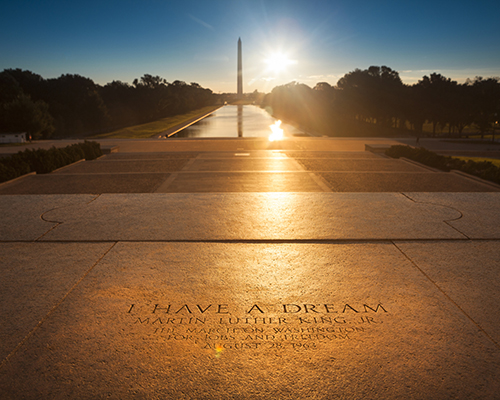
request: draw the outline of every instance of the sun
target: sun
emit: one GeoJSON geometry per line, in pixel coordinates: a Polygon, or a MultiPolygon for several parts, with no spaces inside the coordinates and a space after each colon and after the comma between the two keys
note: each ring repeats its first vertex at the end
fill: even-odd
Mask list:
{"type": "Polygon", "coordinates": [[[272,72],[277,73],[284,71],[291,65],[296,64],[296,61],[289,58],[286,54],[280,53],[274,53],[264,60],[267,65],[267,69],[272,72]]]}

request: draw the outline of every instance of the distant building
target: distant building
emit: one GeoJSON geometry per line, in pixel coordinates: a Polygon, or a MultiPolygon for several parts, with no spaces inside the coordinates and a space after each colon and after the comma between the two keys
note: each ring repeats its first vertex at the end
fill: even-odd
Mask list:
{"type": "Polygon", "coordinates": [[[0,133],[0,143],[25,143],[26,141],[26,133],[0,133]]]}

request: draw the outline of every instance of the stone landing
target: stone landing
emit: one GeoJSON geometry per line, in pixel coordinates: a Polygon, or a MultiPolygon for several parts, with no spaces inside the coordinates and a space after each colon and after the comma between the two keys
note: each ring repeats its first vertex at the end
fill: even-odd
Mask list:
{"type": "MultiPolygon", "coordinates": [[[[334,185],[320,174],[322,165],[327,173],[354,173],[362,163],[335,163],[340,156],[321,161],[302,151],[298,162],[284,161],[278,169],[304,175],[320,189],[291,192],[221,192],[34,194],[0,196],[2,215],[0,222],[0,399],[306,399],[454,399],[497,398],[500,388],[500,264],[500,194],[491,192],[333,192],[334,185]]],[[[205,174],[244,165],[231,157],[230,164],[220,161],[225,157],[199,153],[176,168],[177,177],[189,173],[205,174]]],[[[92,163],[79,172],[53,174],[78,176],[106,174],[92,163]]],[[[242,171],[267,163],[269,169],[282,162],[254,159],[242,171]]],[[[167,188],[176,181],[164,176],[162,183],[167,188]]],[[[146,175],[150,166],[138,163],[146,175]]],[[[384,161],[378,168],[394,168],[384,161]]],[[[413,170],[406,173],[428,174],[413,170]]],[[[290,153],[286,159],[298,159],[290,153]]]]}

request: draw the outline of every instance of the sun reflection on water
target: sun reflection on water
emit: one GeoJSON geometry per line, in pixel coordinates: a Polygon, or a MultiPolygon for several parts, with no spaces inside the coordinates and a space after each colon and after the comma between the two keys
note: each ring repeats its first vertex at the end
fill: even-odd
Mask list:
{"type": "Polygon", "coordinates": [[[270,125],[271,130],[272,132],[270,136],[269,137],[269,141],[271,141],[282,140],[284,135],[283,131],[284,130],[280,128],[280,126],[282,122],[283,121],[279,120],[274,123],[275,124],[270,125]]]}

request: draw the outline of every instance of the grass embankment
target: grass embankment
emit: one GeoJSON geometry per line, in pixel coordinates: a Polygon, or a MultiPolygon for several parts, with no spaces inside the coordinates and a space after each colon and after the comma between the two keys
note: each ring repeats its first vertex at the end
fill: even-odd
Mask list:
{"type": "Polygon", "coordinates": [[[92,136],[92,138],[97,139],[113,138],[122,139],[141,139],[150,138],[162,134],[167,131],[183,124],[187,124],[191,121],[210,113],[221,107],[219,106],[209,106],[193,111],[189,113],[165,118],[152,122],[120,129],[115,131],[92,136]]]}

